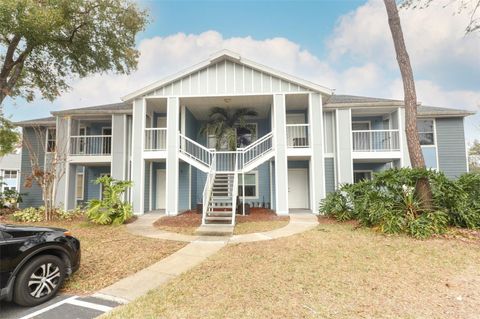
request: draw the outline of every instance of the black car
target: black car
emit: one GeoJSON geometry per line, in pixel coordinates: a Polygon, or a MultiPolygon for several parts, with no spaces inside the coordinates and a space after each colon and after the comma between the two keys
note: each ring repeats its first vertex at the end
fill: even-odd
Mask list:
{"type": "Polygon", "coordinates": [[[79,268],[81,253],[79,240],[73,237],[67,230],[58,228],[9,225],[0,225],[0,300],[12,300],[16,303],[23,306],[33,306],[44,302],[52,298],[57,292],[65,279],[79,268]]]}

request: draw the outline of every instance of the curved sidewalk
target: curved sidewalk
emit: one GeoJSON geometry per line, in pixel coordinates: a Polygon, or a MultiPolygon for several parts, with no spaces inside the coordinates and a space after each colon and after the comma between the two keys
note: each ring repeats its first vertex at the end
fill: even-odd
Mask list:
{"type": "Polygon", "coordinates": [[[188,242],[201,241],[217,241],[227,243],[236,243],[260,241],[269,240],[289,236],[306,231],[313,228],[318,225],[317,215],[305,212],[296,212],[289,215],[290,219],[289,223],[283,227],[269,231],[238,235],[233,235],[229,237],[209,236],[188,235],[165,231],[158,229],[153,226],[154,221],[166,215],[159,213],[152,212],[139,216],[135,222],[127,225],[127,230],[133,234],[153,238],[168,240],[188,242]]]}
{"type": "Polygon", "coordinates": [[[102,299],[111,300],[122,303],[127,303],[145,294],[149,291],[164,285],[174,278],[196,266],[228,244],[269,240],[288,236],[300,233],[313,228],[318,225],[317,217],[309,213],[290,213],[290,222],[285,227],[265,232],[237,235],[229,237],[207,236],[192,236],[159,230],[154,227],[153,222],[164,215],[159,213],[149,213],[138,217],[134,223],[127,225],[127,229],[134,234],[153,238],[189,242],[189,244],[167,257],[150,266],[99,291],[94,296],[102,299]]]}

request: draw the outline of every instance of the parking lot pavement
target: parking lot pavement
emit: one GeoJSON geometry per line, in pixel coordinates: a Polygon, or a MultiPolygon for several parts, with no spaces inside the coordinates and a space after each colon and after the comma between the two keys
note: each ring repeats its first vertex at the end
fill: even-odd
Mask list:
{"type": "Polygon", "coordinates": [[[89,296],[80,297],[78,296],[58,295],[50,301],[32,308],[18,306],[12,303],[2,302],[0,304],[0,317],[3,319],[28,319],[32,318],[43,319],[61,319],[65,318],[74,319],[89,319],[94,318],[110,310],[119,305],[118,303],[89,296]]]}

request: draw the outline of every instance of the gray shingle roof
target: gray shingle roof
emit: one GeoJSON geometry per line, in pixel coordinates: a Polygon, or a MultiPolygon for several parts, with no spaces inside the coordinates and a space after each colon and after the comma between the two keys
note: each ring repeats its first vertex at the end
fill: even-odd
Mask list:
{"type": "Polygon", "coordinates": [[[121,103],[116,103],[100,105],[87,107],[77,108],[64,110],[60,111],[52,112],[53,116],[54,115],[79,114],[92,113],[113,112],[118,111],[127,111],[131,109],[132,108],[131,104],[120,102],[121,103]]]}
{"type": "Polygon", "coordinates": [[[53,117],[48,117],[36,119],[28,120],[17,122],[14,123],[15,125],[20,126],[44,126],[55,125],[56,123],[56,117],[51,116],[53,117]]]}
{"type": "Polygon", "coordinates": [[[356,103],[369,103],[390,102],[395,102],[400,103],[404,101],[400,100],[388,99],[383,98],[367,97],[362,96],[346,95],[335,95],[335,94],[331,96],[326,98],[325,101],[326,104],[335,104],[356,103]]]}
{"type": "MultiPolygon", "coordinates": [[[[369,97],[348,95],[333,95],[324,99],[324,103],[328,106],[332,106],[348,104],[363,104],[368,107],[368,104],[388,104],[404,106],[403,100],[388,99],[382,98],[369,97]]],[[[428,106],[418,105],[418,116],[466,116],[470,115],[475,114],[475,112],[459,109],[448,108],[428,106]]]]}

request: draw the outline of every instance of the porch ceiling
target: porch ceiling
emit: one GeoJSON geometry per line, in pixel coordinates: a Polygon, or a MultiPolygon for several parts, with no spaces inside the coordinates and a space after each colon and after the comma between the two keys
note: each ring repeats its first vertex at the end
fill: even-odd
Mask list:
{"type": "Polygon", "coordinates": [[[258,116],[255,118],[266,118],[272,104],[272,95],[257,95],[253,96],[243,96],[221,97],[197,97],[181,98],[181,104],[186,106],[198,120],[208,120],[209,110],[213,107],[217,107],[234,109],[245,108],[250,108],[254,109],[258,112],[258,116]]]}

